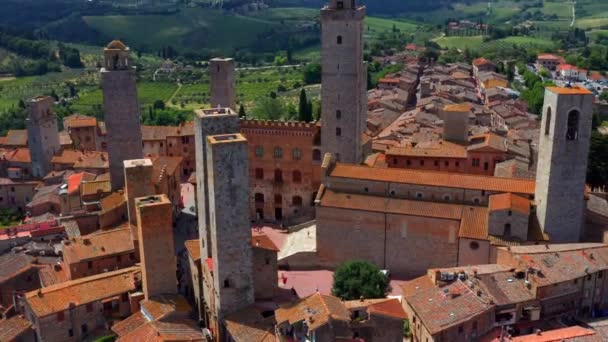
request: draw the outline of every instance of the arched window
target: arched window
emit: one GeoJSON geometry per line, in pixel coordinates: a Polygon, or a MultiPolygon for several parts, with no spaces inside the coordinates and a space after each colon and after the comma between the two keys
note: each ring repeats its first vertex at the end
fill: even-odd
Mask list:
{"type": "Polygon", "coordinates": [[[282,171],[281,169],[275,169],[274,176],[274,178],[275,182],[279,183],[283,182],[282,171]]]}
{"type": "Polygon", "coordinates": [[[282,159],[283,153],[283,152],[282,148],[278,147],[275,147],[274,151],[274,155],[275,159],[282,159]]]}
{"type": "Polygon", "coordinates": [[[321,159],[321,151],[317,149],[313,150],[313,160],[316,161],[320,161],[321,159]]]}
{"type": "Polygon", "coordinates": [[[548,107],[545,116],[546,117],[545,122],[545,130],[544,134],[547,135],[549,135],[550,131],[550,127],[552,118],[552,111],[551,107],[548,107]]]}
{"type": "Polygon", "coordinates": [[[264,150],[262,146],[256,146],[255,149],[255,153],[256,157],[263,157],[264,153],[264,150]]]}
{"type": "Polygon", "coordinates": [[[300,160],[302,157],[302,151],[298,148],[294,148],[292,151],[292,156],[293,160],[300,160]]]}
{"type": "Polygon", "coordinates": [[[300,171],[296,170],[294,171],[293,172],[293,182],[296,183],[300,183],[302,180],[302,176],[300,171]]]}
{"type": "Polygon", "coordinates": [[[229,288],[230,286],[230,281],[227,277],[224,281],[224,288],[229,288]]]}
{"type": "Polygon", "coordinates": [[[479,249],[480,246],[478,242],[476,241],[471,241],[469,245],[470,247],[470,249],[475,250],[479,249]]]}
{"type": "Polygon", "coordinates": [[[302,198],[299,196],[295,196],[292,198],[292,202],[293,206],[299,207],[302,206],[302,198]]]}
{"type": "Polygon", "coordinates": [[[256,193],[254,196],[255,198],[255,202],[258,203],[264,203],[264,195],[260,193],[256,193]]]}
{"type": "Polygon", "coordinates": [[[579,120],[579,112],[574,110],[575,111],[571,111],[568,115],[567,127],[566,140],[577,140],[578,138],[579,120]]]}
{"type": "Polygon", "coordinates": [[[336,113],[336,119],[339,119],[337,120],[341,119],[342,115],[342,114],[341,110],[337,110],[336,113]]]}
{"type": "Polygon", "coordinates": [[[341,45],[343,41],[342,36],[337,36],[337,44],[340,45],[341,45]]]}

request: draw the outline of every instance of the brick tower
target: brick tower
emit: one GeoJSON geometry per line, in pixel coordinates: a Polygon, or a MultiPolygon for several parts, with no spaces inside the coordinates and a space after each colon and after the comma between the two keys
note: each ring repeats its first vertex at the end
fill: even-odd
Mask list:
{"type": "Polygon", "coordinates": [[[548,87],[545,92],[543,115],[540,136],[536,182],[535,198],[537,205],[536,212],[540,225],[544,232],[548,233],[551,241],[564,243],[569,242],[579,242],[584,218],[584,194],[587,164],[592,126],[592,106],[593,94],[588,90],[581,88],[570,88],[548,87]]]}
{"type": "Polygon", "coordinates": [[[211,257],[211,252],[207,243],[204,243],[205,239],[210,239],[209,223],[209,185],[208,181],[209,173],[207,169],[207,137],[213,135],[238,133],[240,124],[238,116],[234,111],[228,108],[215,108],[211,109],[197,110],[195,118],[196,173],[197,183],[196,196],[197,194],[197,208],[199,220],[199,235],[201,238],[201,254],[204,258],[211,257]]]}
{"type": "Polygon", "coordinates": [[[215,108],[219,107],[224,108],[228,108],[235,109],[235,69],[234,60],[230,58],[223,59],[221,58],[215,58],[210,60],[209,68],[211,79],[210,83],[211,93],[211,107],[215,108]]]}
{"type": "Polygon", "coordinates": [[[129,48],[119,41],[112,41],[104,50],[104,66],[101,70],[101,85],[103,93],[103,106],[107,131],[107,149],[109,157],[110,175],[113,192],[124,186],[124,161],[143,158],[142,136],[140,122],[139,104],[137,94],[135,69],[129,65],[129,48]]]}
{"type": "Polygon", "coordinates": [[[322,40],[322,143],[323,155],[328,152],[333,153],[338,161],[346,163],[360,163],[364,156],[361,136],[365,130],[367,111],[367,98],[366,94],[367,78],[367,67],[363,60],[363,23],[366,13],[365,7],[358,7],[355,0],[343,1],[331,0],[329,4],[321,10],[322,40]]]}
{"type": "Polygon", "coordinates": [[[59,151],[61,147],[60,145],[57,124],[57,118],[55,114],[51,109],[54,100],[51,97],[46,96],[42,97],[37,97],[27,101],[28,117],[26,121],[28,141],[32,164],[32,176],[36,178],[41,178],[47,175],[52,169],[51,164],[51,160],[55,153],[59,151]]]}
{"type": "Polygon", "coordinates": [[[212,283],[213,291],[207,291],[205,301],[211,312],[208,322],[210,327],[220,332],[220,341],[225,334],[219,328],[224,317],[254,303],[253,270],[251,240],[251,231],[249,217],[249,194],[248,147],[247,140],[240,134],[226,134],[207,137],[207,159],[209,194],[210,240],[205,242],[205,246],[210,244],[213,276],[212,283]]]}
{"type": "MultiPolygon", "coordinates": [[[[130,222],[133,226],[137,226],[137,218],[135,206],[135,199],[141,197],[155,195],[155,190],[152,178],[153,176],[153,165],[151,159],[138,159],[136,160],[128,160],[124,161],[125,187],[125,195],[127,199],[128,207],[128,217],[130,222]]],[[[136,241],[139,240],[137,233],[134,236],[136,241]]]]}
{"type": "Polygon", "coordinates": [[[143,290],[146,300],[153,296],[165,294],[177,294],[176,261],[174,250],[174,244],[172,222],[172,205],[166,195],[156,195],[138,198],[134,202],[137,209],[137,221],[138,233],[140,237],[139,250],[141,261],[143,290]]]}

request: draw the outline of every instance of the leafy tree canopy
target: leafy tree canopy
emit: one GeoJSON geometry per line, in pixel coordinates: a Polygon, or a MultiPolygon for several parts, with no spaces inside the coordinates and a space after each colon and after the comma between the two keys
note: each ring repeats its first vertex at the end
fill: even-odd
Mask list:
{"type": "Polygon", "coordinates": [[[334,273],[334,278],[332,294],[337,297],[346,300],[355,300],[361,298],[381,298],[386,296],[390,289],[388,278],[384,275],[378,267],[366,261],[349,261],[339,266],[334,273]]]}

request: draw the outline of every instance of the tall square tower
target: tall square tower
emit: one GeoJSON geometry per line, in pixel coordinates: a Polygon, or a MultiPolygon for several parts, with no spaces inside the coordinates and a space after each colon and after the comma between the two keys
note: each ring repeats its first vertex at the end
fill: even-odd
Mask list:
{"type": "Polygon", "coordinates": [[[343,1],[331,0],[329,4],[321,10],[322,42],[322,49],[321,53],[322,61],[322,151],[323,155],[328,152],[334,154],[337,160],[346,163],[359,163],[363,160],[362,135],[365,131],[367,115],[367,98],[366,94],[367,78],[367,67],[363,59],[363,51],[364,43],[363,38],[364,20],[366,13],[365,7],[357,5],[355,0],[343,1]]]}
{"type": "Polygon", "coordinates": [[[56,114],[52,111],[53,97],[42,96],[31,99],[27,101],[27,108],[28,116],[26,120],[26,124],[28,137],[28,144],[30,152],[32,164],[32,176],[36,178],[41,178],[47,175],[52,169],[51,160],[55,153],[60,150],[60,146],[56,114]]]}
{"type": "Polygon", "coordinates": [[[199,233],[201,245],[201,255],[205,258],[211,257],[209,223],[209,186],[208,179],[210,171],[206,168],[208,164],[207,139],[208,136],[223,134],[239,133],[240,123],[238,114],[229,108],[213,108],[209,109],[197,110],[195,118],[196,171],[197,185],[196,193],[197,197],[197,207],[199,222],[199,233]]]}
{"type": "Polygon", "coordinates": [[[129,48],[119,41],[114,40],[104,50],[104,66],[101,70],[101,84],[103,95],[103,105],[107,134],[107,149],[109,157],[110,176],[113,192],[124,186],[124,160],[143,159],[143,152],[139,105],[137,94],[135,69],[129,64],[129,48]]]}
{"type": "Polygon", "coordinates": [[[235,67],[234,60],[230,58],[215,58],[210,60],[209,69],[211,79],[210,83],[211,101],[211,107],[229,108],[234,109],[235,107],[235,67]]]}
{"type": "Polygon", "coordinates": [[[140,238],[139,247],[141,261],[143,290],[146,300],[153,296],[165,294],[177,294],[176,262],[172,223],[172,205],[165,194],[139,198],[134,201],[137,212],[137,220],[138,234],[140,238]]]}
{"type": "Polygon", "coordinates": [[[225,316],[254,303],[254,292],[252,271],[253,267],[252,262],[251,231],[249,216],[249,193],[248,146],[247,141],[242,134],[226,134],[207,137],[207,161],[209,189],[209,203],[211,255],[213,263],[213,290],[214,301],[205,300],[209,303],[215,303],[215,307],[210,309],[215,311],[218,321],[222,321],[225,316]]]}
{"type": "Polygon", "coordinates": [[[541,228],[548,234],[551,241],[564,243],[569,242],[579,242],[584,218],[584,197],[586,174],[592,124],[592,108],[593,94],[585,88],[571,88],[549,87],[545,90],[545,95],[539,145],[539,153],[536,177],[535,201],[537,205],[536,212],[541,228]]]}
{"type": "MultiPolygon", "coordinates": [[[[137,159],[135,160],[127,160],[123,162],[124,166],[125,182],[125,194],[128,205],[128,217],[130,222],[133,226],[137,226],[137,219],[135,203],[135,199],[141,197],[155,195],[155,190],[152,178],[153,176],[153,165],[151,159],[137,159]]],[[[137,233],[133,236],[138,237],[137,233]]],[[[139,238],[135,238],[135,240],[139,240],[139,238]]]]}

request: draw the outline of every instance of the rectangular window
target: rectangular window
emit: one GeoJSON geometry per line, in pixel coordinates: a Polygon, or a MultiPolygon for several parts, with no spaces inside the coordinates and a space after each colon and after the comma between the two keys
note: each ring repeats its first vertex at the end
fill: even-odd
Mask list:
{"type": "Polygon", "coordinates": [[[60,322],[64,321],[65,317],[64,318],[64,313],[65,312],[61,311],[57,313],[57,321],[60,322]]]}
{"type": "Polygon", "coordinates": [[[341,129],[342,128],[338,127],[336,129],[336,136],[340,137],[341,135],[341,129]]]}
{"type": "Polygon", "coordinates": [[[93,263],[92,261],[88,261],[87,264],[88,269],[92,269],[93,267],[93,263]]]}
{"type": "Polygon", "coordinates": [[[264,177],[264,170],[261,168],[256,168],[255,171],[255,175],[256,179],[263,179],[264,177]]]}
{"type": "Polygon", "coordinates": [[[262,147],[260,146],[256,146],[255,149],[255,153],[256,157],[263,157],[264,151],[262,147]]]}
{"type": "Polygon", "coordinates": [[[88,303],[87,305],[86,303],[86,312],[90,313],[91,312],[93,311],[93,305],[92,303],[88,303]]]}

